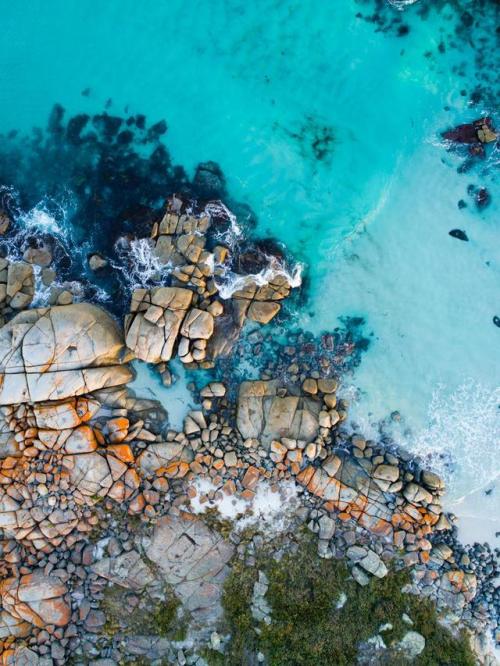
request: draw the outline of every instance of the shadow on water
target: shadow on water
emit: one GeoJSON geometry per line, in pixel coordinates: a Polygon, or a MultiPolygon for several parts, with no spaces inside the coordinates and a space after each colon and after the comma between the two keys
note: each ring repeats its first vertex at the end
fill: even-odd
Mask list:
{"type": "MultiPolygon", "coordinates": [[[[92,298],[92,287],[89,278],[106,290],[110,297],[108,306],[118,312],[122,309],[124,294],[119,275],[114,271],[88,275],[85,250],[99,253],[113,260],[116,256],[116,241],[120,236],[137,237],[149,236],[151,224],[157,217],[167,196],[175,192],[195,201],[201,208],[208,200],[223,199],[238,217],[251,226],[256,220],[248,206],[232,201],[228,195],[224,174],[216,162],[199,163],[191,180],[182,166],[173,164],[164,142],[168,127],[164,120],[150,124],[143,114],[121,117],[104,112],[93,115],[79,114],[66,119],[64,109],[57,103],[53,108],[46,129],[35,128],[28,137],[14,131],[0,135],[0,206],[15,220],[27,217],[34,234],[24,233],[21,241],[25,245],[42,239],[51,244],[58,273],[65,280],[84,280],[88,292],[86,296],[92,298]]],[[[16,232],[15,224],[3,243],[8,243],[16,232]]]]}
{"type": "MultiPolygon", "coordinates": [[[[123,117],[102,112],[94,115],[80,114],[67,118],[63,107],[55,104],[45,129],[34,129],[29,137],[13,132],[0,135],[0,205],[15,222],[0,242],[0,252],[21,257],[26,246],[42,241],[50,245],[59,280],[77,280],[83,284],[83,299],[99,301],[99,294],[106,294],[106,307],[120,317],[128,310],[131,281],[125,279],[126,265],[119,240],[149,237],[152,222],[159,219],[166,197],[177,192],[195,212],[203,210],[208,202],[223,200],[245,228],[232,248],[232,270],[240,274],[259,273],[268,265],[270,255],[286,266],[288,257],[285,246],[273,238],[254,238],[250,231],[255,225],[255,216],[247,205],[232,200],[227,190],[224,173],[215,162],[199,163],[191,180],[183,167],[173,164],[164,142],[168,129],[166,121],[149,124],[145,116],[140,114],[123,117]],[[93,274],[88,267],[89,253],[98,253],[110,260],[108,268],[93,274]]],[[[296,332],[289,339],[296,339],[299,347],[305,345],[313,357],[312,347],[318,345],[316,363],[329,356],[328,367],[339,373],[357,364],[368,345],[368,339],[361,334],[362,322],[343,320],[340,327],[326,336],[322,342],[296,332]]],[[[308,306],[310,287],[306,276],[301,289],[293,290],[292,295],[278,320],[285,329],[295,329],[295,313],[308,306]]],[[[275,371],[284,372],[290,360],[271,335],[255,362],[257,367],[270,357],[280,361],[275,371]]],[[[206,247],[219,243],[229,219],[224,216],[224,207],[210,206],[215,232],[206,247]]],[[[249,350],[242,343],[240,353],[247,355],[249,350]]]]}

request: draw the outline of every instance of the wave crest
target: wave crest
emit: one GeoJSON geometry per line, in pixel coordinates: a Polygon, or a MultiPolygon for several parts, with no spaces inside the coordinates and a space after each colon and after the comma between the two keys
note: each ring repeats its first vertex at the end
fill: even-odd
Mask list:
{"type": "Polygon", "coordinates": [[[469,379],[451,393],[443,385],[439,385],[433,393],[429,409],[429,426],[415,434],[413,450],[426,461],[444,478],[452,500],[457,500],[464,496],[486,487],[490,483],[499,476],[498,447],[500,440],[500,387],[493,389],[484,386],[475,380],[469,379]]]}
{"type": "Polygon", "coordinates": [[[302,273],[304,266],[300,263],[295,264],[291,270],[288,270],[284,264],[277,258],[273,256],[265,255],[269,265],[256,274],[241,275],[228,271],[222,278],[220,282],[216,281],[217,288],[222,299],[226,300],[232,297],[235,292],[244,288],[248,285],[253,284],[260,286],[266,285],[273,281],[276,277],[281,276],[285,277],[292,288],[296,288],[300,286],[302,282],[302,273]]]}

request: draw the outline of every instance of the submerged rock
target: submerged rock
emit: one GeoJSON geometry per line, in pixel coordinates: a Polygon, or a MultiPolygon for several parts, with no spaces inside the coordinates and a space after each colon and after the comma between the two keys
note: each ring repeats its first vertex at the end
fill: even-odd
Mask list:
{"type": "Polygon", "coordinates": [[[467,234],[462,230],[458,229],[454,229],[449,232],[449,235],[455,238],[459,239],[463,241],[467,241],[469,240],[467,234]]]}

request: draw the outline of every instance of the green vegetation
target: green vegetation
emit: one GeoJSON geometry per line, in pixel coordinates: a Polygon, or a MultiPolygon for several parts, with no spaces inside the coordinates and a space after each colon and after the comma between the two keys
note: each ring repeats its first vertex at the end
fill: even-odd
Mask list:
{"type": "Polygon", "coordinates": [[[231,636],[231,641],[226,652],[227,663],[231,665],[244,665],[247,661],[245,657],[248,651],[253,651],[257,648],[256,634],[253,628],[255,623],[252,617],[250,605],[254,584],[257,578],[257,569],[246,567],[241,561],[235,561],[231,573],[226,580],[222,600],[225,616],[231,636]]]}
{"type": "Polygon", "coordinates": [[[200,519],[212,530],[219,533],[224,538],[228,538],[232,531],[234,526],[231,520],[222,517],[218,509],[214,507],[210,507],[199,515],[200,519]]]}
{"type": "MultiPolygon", "coordinates": [[[[418,631],[426,640],[425,650],[412,663],[416,666],[474,666],[475,662],[465,634],[457,638],[439,624],[435,607],[432,602],[402,592],[401,588],[408,582],[408,572],[392,572],[383,579],[372,579],[365,588],[349,579],[349,571],[343,562],[318,559],[313,543],[304,543],[296,555],[284,557],[279,564],[273,560],[259,562],[259,568],[264,569],[269,579],[269,589],[266,597],[272,609],[272,625],[260,624],[260,636],[254,629],[256,623],[251,616],[250,603],[257,571],[237,564],[226,582],[223,603],[232,641],[226,656],[228,664],[240,665],[248,663],[247,655],[258,649],[266,655],[270,666],[350,666],[356,662],[358,643],[377,634],[381,625],[391,623],[392,629],[382,633],[386,645],[394,644],[409,630],[418,631]],[[412,627],[405,623],[402,618],[404,612],[414,621],[412,627]],[[337,606],[343,592],[347,598],[341,608],[337,606]]],[[[387,651],[388,663],[393,666],[408,664],[403,656],[394,651],[387,651]]]]}
{"type": "Polygon", "coordinates": [[[217,651],[210,648],[204,648],[206,649],[199,650],[198,654],[207,662],[208,666],[226,666],[227,662],[226,660],[226,656],[217,651]]]}
{"type": "Polygon", "coordinates": [[[152,599],[145,592],[142,596],[141,603],[131,612],[124,613],[125,598],[129,591],[116,585],[112,585],[105,590],[101,606],[106,616],[107,621],[104,627],[104,633],[111,638],[117,633],[129,634],[138,633],[157,636],[167,637],[173,640],[183,640],[185,632],[185,625],[178,619],[178,608],[180,603],[170,590],[165,590],[166,599],[162,600],[152,599]]]}

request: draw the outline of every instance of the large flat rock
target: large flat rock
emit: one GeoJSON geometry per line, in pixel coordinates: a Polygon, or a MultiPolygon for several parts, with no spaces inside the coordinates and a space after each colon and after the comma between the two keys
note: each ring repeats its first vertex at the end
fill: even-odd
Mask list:
{"type": "Polygon", "coordinates": [[[285,438],[303,440],[307,442],[313,441],[317,437],[319,428],[319,403],[309,398],[289,395],[281,397],[277,395],[278,387],[276,381],[245,381],[240,386],[237,409],[237,426],[243,438],[256,438],[264,445],[269,446],[272,440],[278,440],[285,438]]]}
{"type": "Polygon", "coordinates": [[[158,566],[167,582],[173,587],[175,593],[189,612],[195,624],[206,629],[215,624],[222,614],[220,602],[223,583],[229,571],[228,563],[234,552],[234,546],[217,533],[211,530],[198,518],[168,515],[158,520],[151,539],[145,539],[143,545],[147,557],[158,566]]]}
{"type": "Polygon", "coordinates": [[[123,363],[128,357],[121,330],[109,314],[95,305],[82,303],[70,305],[35,309],[20,313],[0,330],[0,405],[56,400],[126,383],[132,379],[132,372],[123,363]]]}

